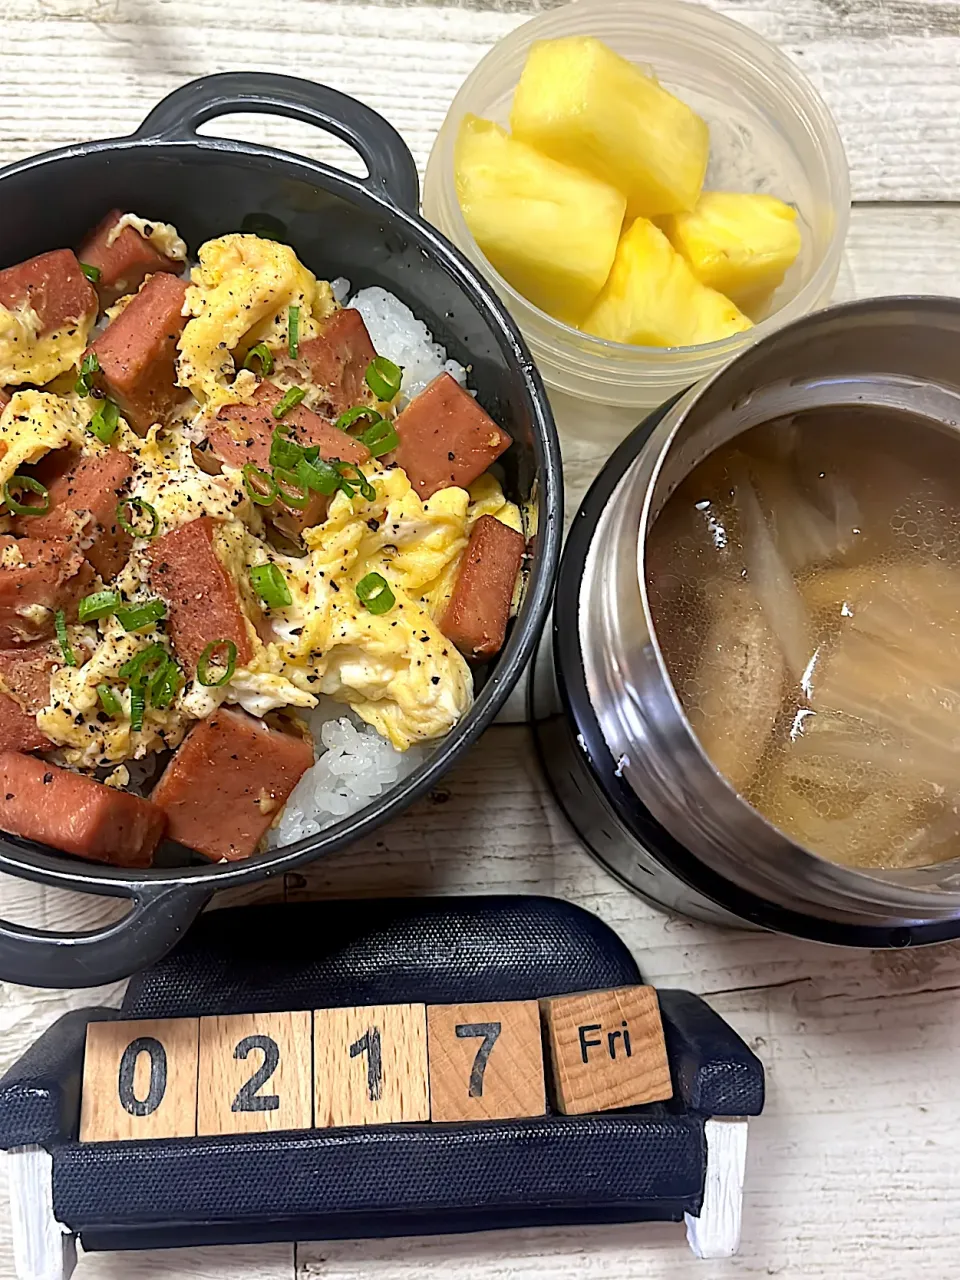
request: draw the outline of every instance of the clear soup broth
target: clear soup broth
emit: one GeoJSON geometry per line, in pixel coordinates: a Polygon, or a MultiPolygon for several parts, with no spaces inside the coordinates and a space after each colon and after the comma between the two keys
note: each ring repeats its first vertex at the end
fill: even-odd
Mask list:
{"type": "Polygon", "coordinates": [[[706,458],[671,496],[653,527],[647,545],[648,590],[656,634],[675,690],[706,754],[743,797],[788,836],[826,858],[854,866],[892,868],[936,863],[960,855],[960,442],[900,413],[846,409],[814,412],[758,426],[706,458]]]}

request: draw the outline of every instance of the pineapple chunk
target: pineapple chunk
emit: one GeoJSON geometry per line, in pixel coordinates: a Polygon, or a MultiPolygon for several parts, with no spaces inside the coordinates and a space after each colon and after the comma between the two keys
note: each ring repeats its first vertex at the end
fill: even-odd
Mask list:
{"type": "Polygon", "coordinates": [[[561,162],[581,168],[624,191],[628,201],[627,216],[652,216],[693,209],[701,192],[708,160],[709,129],[692,109],[599,40],[592,37],[574,36],[533,43],[515,93],[511,115],[512,135],[561,162]]]}
{"type": "Polygon", "coordinates": [[[801,237],[796,222],[796,210],[770,195],[726,192],[704,192],[693,212],[676,214],[663,219],[660,225],[673,245],[685,258],[700,281],[724,294],[743,308],[756,308],[778,288],[801,249],[801,237]]]}
{"type": "Polygon", "coordinates": [[[623,233],[607,283],[581,327],[586,332],[618,342],[651,347],[680,347],[711,343],[751,327],[751,321],[726,297],[699,282],[684,259],[675,251],[663,233],[650,221],[640,216],[623,233]]]}
{"type": "Polygon", "coordinates": [[[584,315],[602,288],[613,261],[624,216],[625,200],[620,191],[588,174],[558,163],[510,137],[499,125],[467,114],[462,123],[455,150],[455,173],[458,197],[466,223],[483,253],[498,271],[528,300],[555,317],[574,325],[584,315]]]}

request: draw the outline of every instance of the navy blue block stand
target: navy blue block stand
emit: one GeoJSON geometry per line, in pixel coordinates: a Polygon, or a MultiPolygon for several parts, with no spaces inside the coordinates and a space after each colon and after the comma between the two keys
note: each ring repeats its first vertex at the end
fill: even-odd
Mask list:
{"type": "Polygon", "coordinates": [[[459,1232],[519,1226],[686,1219],[691,1246],[702,1256],[729,1255],[737,1246],[747,1117],[761,1112],[764,1086],[762,1065],[742,1041],[701,999],[682,991],[659,991],[674,1088],[672,1101],[602,1114],[456,1124],[409,1124],[218,1137],[82,1144],[77,1139],[86,1025],[90,1019],[179,1017],[410,1002],[443,1003],[522,999],[637,983],[642,976],[621,939],[595,917],[567,903],[540,897],[478,897],[277,904],[209,912],[162,962],[132,979],[121,1010],[87,1009],[65,1015],[0,1079],[0,1147],[11,1152],[11,1197],[20,1275],[31,1280],[58,1280],[69,1271],[70,1240],[77,1235],[87,1250],[459,1232]]]}

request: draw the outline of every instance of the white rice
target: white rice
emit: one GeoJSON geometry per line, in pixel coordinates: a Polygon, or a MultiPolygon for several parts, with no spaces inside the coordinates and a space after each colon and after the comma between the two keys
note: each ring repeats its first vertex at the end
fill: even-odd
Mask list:
{"type": "Polygon", "coordinates": [[[359,291],[348,304],[361,313],[376,352],[402,367],[401,402],[414,397],[441,373],[447,371],[461,385],[466,386],[466,370],[459,363],[448,359],[444,348],[435,342],[426,326],[398,298],[379,287],[371,287],[359,291]]]}
{"type": "MultiPolygon", "coordinates": [[[[391,789],[429,757],[430,746],[415,747],[402,752],[334,699],[324,698],[315,710],[302,713],[315,739],[319,759],[295,787],[277,823],[267,832],[266,847],[274,848],[300,840],[367,806],[391,789]]],[[[448,358],[443,347],[433,341],[430,331],[398,298],[377,286],[359,291],[349,304],[361,312],[376,351],[404,368],[400,400],[410,399],[446,370],[462,385],[466,386],[466,369],[448,358]]],[[[349,296],[350,282],[340,277],[331,284],[339,302],[349,296]]]]}
{"type": "Polygon", "coordinates": [[[346,816],[359,810],[393,787],[416,768],[429,755],[429,747],[415,747],[401,753],[386,739],[351,713],[343,714],[343,704],[326,698],[314,711],[304,713],[320,753],[317,763],[303,776],[291,795],[276,825],[271,828],[266,838],[267,847],[273,848],[292,843],[317,832],[346,816]]]}

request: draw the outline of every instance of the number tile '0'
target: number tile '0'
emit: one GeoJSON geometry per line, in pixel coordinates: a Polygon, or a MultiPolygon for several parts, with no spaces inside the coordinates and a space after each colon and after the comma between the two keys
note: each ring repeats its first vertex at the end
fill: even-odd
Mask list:
{"type": "Polygon", "coordinates": [[[357,1007],[314,1011],[314,1065],[316,1126],[320,1128],[370,1124],[421,1121],[429,1120],[426,1009],[422,1004],[357,1007]]]}
{"type": "Polygon", "coordinates": [[[200,1136],[311,1128],[312,1121],[311,1050],[311,1016],[309,1011],[205,1017],[200,1020],[197,1132],[200,1136]]]}
{"type": "Polygon", "coordinates": [[[431,1119],[436,1122],[513,1118],[545,1114],[545,1085],[539,1009],[537,1001],[519,1001],[428,1007],[427,1014],[431,1119]]]}
{"type": "Polygon", "coordinates": [[[80,1131],[81,1142],[119,1141],[194,1136],[196,1130],[199,1022],[197,1018],[163,1020],[94,1022],[88,1023],[84,1063],[80,1131]]]}

